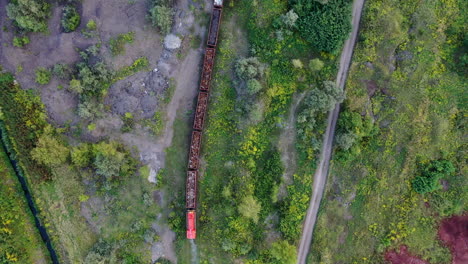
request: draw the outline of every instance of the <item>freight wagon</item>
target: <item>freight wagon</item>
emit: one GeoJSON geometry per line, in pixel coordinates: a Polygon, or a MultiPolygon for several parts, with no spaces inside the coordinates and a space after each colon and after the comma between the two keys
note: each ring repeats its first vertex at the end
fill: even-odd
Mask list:
{"type": "Polygon", "coordinates": [[[189,152],[187,177],[186,182],[186,235],[187,239],[196,239],[196,217],[197,189],[198,171],[200,160],[200,152],[203,127],[208,105],[209,93],[216,51],[216,47],[218,40],[219,28],[221,21],[223,2],[223,0],[214,0],[214,4],[212,13],[207,42],[207,46],[203,63],[197,103],[189,152]]]}

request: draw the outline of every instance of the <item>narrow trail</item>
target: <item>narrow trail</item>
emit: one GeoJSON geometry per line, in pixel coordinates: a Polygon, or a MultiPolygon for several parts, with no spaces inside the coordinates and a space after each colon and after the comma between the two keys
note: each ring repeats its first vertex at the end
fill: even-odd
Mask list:
{"type": "MultiPolygon", "coordinates": [[[[305,264],[310,247],[314,228],[327,177],[332,150],[333,140],[337,121],[340,110],[340,104],[337,104],[332,112],[330,112],[328,116],[326,132],[323,139],[323,143],[319,165],[315,173],[312,194],[309,207],[307,211],[306,218],[304,223],[302,235],[299,247],[297,263],[300,264],[305,264]]],[[[352,31],[350,36],[346,41],[340,59],[340,66],[336,80],[336,84],[341,88],[344,88],[358,32],[364,0],[354,0],[353,4],[352,23],[352,31]]]]}

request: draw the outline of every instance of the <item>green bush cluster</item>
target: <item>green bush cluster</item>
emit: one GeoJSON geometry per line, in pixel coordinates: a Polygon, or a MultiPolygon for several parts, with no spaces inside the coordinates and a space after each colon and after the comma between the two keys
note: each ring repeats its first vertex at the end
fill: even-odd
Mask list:
{"type": "Polygon", "coordinates": [[[43,67],[39,67],[35,70],[36,78],[36,83],[43,85],[45,85],[49,83],[51,78],[51,71],[43,67]]]}
{"type": "Polygon", "coordinates": [[[11,1],[6,7],[7,14],[10,19],[14,20],[15,24],[19,26],[22,30],[33,32],[45,32],[47,29],[47,20],[50,15],[50,4],[45,1],[41,0],[17,0],[15,1],[11,1]]]}
{"type": "Polygon", "coordinates": [[[347,0],[331,0],[326,2],[322,1],[323,2],[304,0],[294,0],[289,2],[299,16],[297,24],[300,35],[318,50],[333,53],[339,52],[351,29],[351,1],[347,0]]]}
{"type": "Polygon", "coordinates": [[[170,32],[173,22],[174,11],[171,6],[170,1],[166,0],[151,0],[149,12],[149,18],[153,26],[159,29],[162,34],[167,34],[170,32]]]}
{"type": "Polygon", "coordinates": [[[439,181],[443,178],[449,176],[455,172],[455,168],[451,162],[447,160],[434,160],[425,165],[422,165],[420,175],[416,176],[412,181],[412,187],[417,193],[423,194],[434,191],[441,187],[439,181]]]}
{"type": "Polygon", "coordinates": [[[113,57],[114,56],[122,54],[125,54],[125,45],[126,43],[130,44],[133,43],[135,37],[135,33],[133,32],[129,32],[124,34],[120,34],[115,38],[111,38],[109,42],[110,49],[112,53],[113,57]]]}
{"type": "Polygon", "coordinates": [[[79,25],[81,21],[81,18],[77,11],[75,7],[71,6],[65,6],[63,10],[61,22],[63,28],[66,33],[71,32],[76,30],[76,29],[79,25]]]}
{"type": "Polygon", "coordinates": [[[25,36],[21,37],[14,37],[13,40],[13,46],[17,47],[21,47],[20,48],[25,46],[26,45],[30,43],[30,40],[28,36],[25,36]]]}

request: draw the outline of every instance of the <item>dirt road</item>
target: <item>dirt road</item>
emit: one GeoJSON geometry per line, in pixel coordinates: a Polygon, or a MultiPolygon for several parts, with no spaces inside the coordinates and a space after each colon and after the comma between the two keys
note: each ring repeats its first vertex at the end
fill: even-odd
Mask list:
{"type": "MultiPolygon", "coordinates": [[[[315,172],[312,195],[304,224],[303,231],[298,252],[297,264],[305,264],[310,247],[314,228],[320,203],[325,185],[328,172],[332,149],[334,134],[338,116],[340,109],[340,105],[337,104],[334,110],[329,113],[326,132],[324,136],[322,149],[319,166],[315,172]]],[[[337,77],[336,82],[339,87],[344,88],[348,70],[350,65],[354,47],[356,41],[364,0],[355,0],[353,4],[352,25],[352,33],[345,43],[340,60],[340,66],[337,77]]]]}

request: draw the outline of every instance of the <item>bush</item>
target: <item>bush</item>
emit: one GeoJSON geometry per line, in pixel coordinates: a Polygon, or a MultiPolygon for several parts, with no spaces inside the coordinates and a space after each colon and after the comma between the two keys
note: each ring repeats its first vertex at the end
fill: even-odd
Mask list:
{"type": "Polygon", "coordinates": [[[258,80],[254,79],[251,79],[247,81],[247,90],[248,94],[253,95],[257,94],[262,88],[262,86],[260,82],[258,80]]]}
{"type": "Polygon", "coordinates": [[[309,65],[309,69],[314,72],[317,72],[321,70],[324,66],[324,62],[317,58],[310,60],[309,65]]]}
{"type": "Polygon", "coordinates": [[[112,53],[114,56],[125,53],[125,44],[128,43],[133,43],[135,34],[134,32],[129,32],[125,34],[119,34],[116,38],[112,38],[109,42],[110,49],[112,53]]]}
{"type": "Polygon", "coordinates": [[[72,6],[66,6],[65,8],[64,6],[61,22],[63,28],[65,32],[71,32],[75,30],[79,25],[81,20],[80,16],[76,10],[76,8],[72,6]]]}
{"type": "Polygon", "coordinates": [[[93,31],[97,29],[97,27],[96,22],[92,19],[91,19],[87,22],[86,27],[86,29],[90,31],[93,31]]]}
{"type": "Polygon", "coordinates": [[[36,78],[36,82],[39,84],[44,85],[49,83],[51,78],[51,73],[48,69],[41,67],[40,67],[35,70],[36,78]]]}
{"type": "Polygon", "coordinates": [[[252,57],[248,58],[242,58],[237,61],[235,68],[236,73],[238,77],[244,80],[246,80],[263,77],[262,76],[264,71],[264,69],[257,57],[252,57]]]}
{"type": "Polygon", "coordinates": [[[441,178],[446,177],[455,172],[455,168],[451,162],[447,160],[435,160],[430,162],[422,168],[419,175],[413,179],[412,184],[412,188],[418,193],[422,194],[434,191],[440,188],[439,182],[441,178]]]}
{"type": "Polygon", "coordinates": [[[294,245],[290,245],[287,241],[283,240],[273,243],[270,252],[271,257],[275,260],[275,263],[282,264],[292,264],[296,263],[297,253],[296,247],[294,245]]]}
{"type": "Polygon", "coordinates": [[[57,77],[61,79],[66,79],[69,77],[71,70],[68,65],[64,64],[63,64],[57,63],[59,64],[55,64],[52,70],[52,73],[57,77]]]}
{"type": "Polygon", "coordinates": [[[66,146],[59,141],[53,133],[53,129],[49,126],[43,134],[39,138],[37,142],[37,146],[31,151],[31,155],[34,160],[41,164],[45,165],[49,167],[54,167],[62,164],[66,162],[69,152],[66,146]]]}
{"type": "Polygon", "coordinates": [[[150,9],[150,13],[149,17],[153,25],[159,29],[161,33],[166,34],[170,32],[172,24],[173,24],[173,12],[172,8],[164,6],[158,5],[156,5],[150,9]]]}
{"type": "Polygon", "coordinates": [[[250,195],[243,198],[241,203],[238,207],[239,213],[243,216],[251,219],[256,223],[258,222],[260,210],[261,210],[261,204],[251,195],[250,195]]]}
{"type": "Polygon", "coordinates": [[[318,50],[322,51],[335,53],[340,49],[351,30],[351,1],[347,0],[331,0],[325,5],[321,3],[314,1],[293,0],[292,2],[294,9],[299,15],[298,23],[299,33],[318,50]]]}
{"type": "Polygon", "coordinates": [[[7,12],[7,16],[11,19],[21,28],[27,31],[36,32],[43,32],[47,30],[47,20],[50,14],[50,4],[44,1],[40,0],[18,0],[14,1],[10,1],[6,8],[7,12]]]}
{"type": "Polygon", "coordinates": [[[14,37],[13,42],[13,46],[18,47],[22,47],[30,43],[30,39],[26,36],[22,36],[24,37],[14,37]]]}
{"type": "Polygon", "coordinates": [[[92,154],[90,146],[87,144],[81,144],[76,147],[73,148],[71,152],[71,160],[74,165],[78,167],[86,167],[90,165],[92,154]]]}

